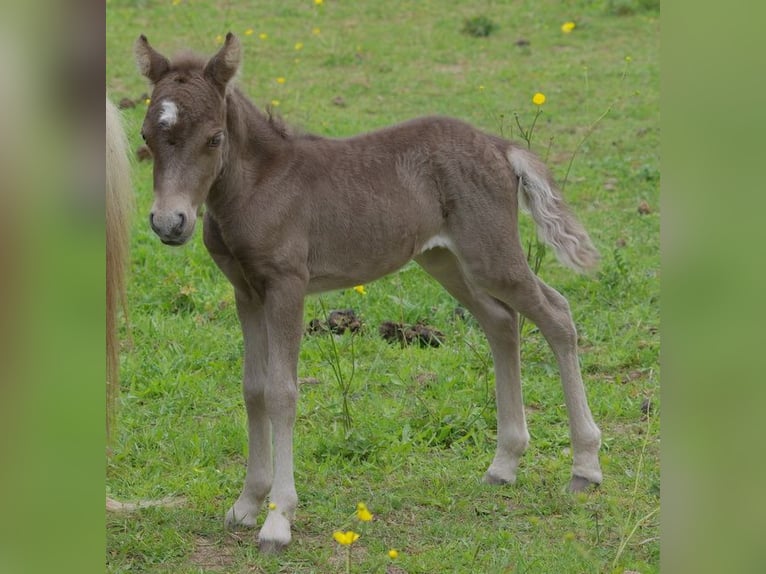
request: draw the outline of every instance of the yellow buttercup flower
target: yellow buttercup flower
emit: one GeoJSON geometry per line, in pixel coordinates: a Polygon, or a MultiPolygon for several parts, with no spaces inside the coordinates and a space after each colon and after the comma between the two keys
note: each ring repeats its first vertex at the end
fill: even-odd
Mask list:
{"type": "Polygon", "coordinates": [[[345,546],[349,546],[355,542],[360,536],[359,534],[352,531],[343,532],[341,531],[337,531],[333,533],[333,538],[340,544],[345,546]]]}
{"type": "Polygon", "coordinates": [[[270,102],[273,107],[278,107],[280,104],[281,103],[280,100],[276,99],[274,99],[270,102]]]}
{"type": "Polygon", "coordinates": [[[535,105],[540,106],[544,104],[546,100],[546,96],[542,93],[539,92],[534,94],[532,101],[535,105]]]}
{"type": "Polygon", "coordinates": [[[276,510],[277,506],[274,502],[270,502],[268,505],[269,510],[276,510]]]}
{"type": "Polygon", "coordinates": [[[389,558],[394,559],[396,559],[398,556],[398,551],[395,549],[390,549],[388,552],[388,554],[389,558]]]}
{"type": "Polygon", "coordinates": [[[367,293],[364,285],[356,285],[353,289],[358,293],[361,295],[366,295],[367,293]]]}
{"type": "Polygon", "coordinates": [[[278,77],[277,79],[276,77],[276,82],[280,84],[284,84],[286,81],[287,80],[283,77],[278,77]]]}
{"type": "Polygon", "coordinates": [[[268,34],[263,32],[259,34],[259,39],[261,40],[265,40],[268,38],[268,34]]]}
{"type": "Polygon", "coordinates": [[[294,49],[297,51],[303,49],[304,45],[302,42],[296,42],[294,46],[294,49]]]}
{"type": "Polygon", "coordinates": [[[254,32],[252,28],[249,28],[243,33],[247,36],[249,36],[253,34],[254,32]]]}
{"type": "Polygon", "coordinates": [[[312,30],[312,34],[316,36],[320,35],[321,31],[319,27],[314,27],[312,30]]]}
{"type": "Polygon", "coordinates": [[[358,519],[365,522],[372,521],[373,517],[364,503],[360,502],[357,506],[356,514],[358,519]]]}
{"type": "Polygon", "coordinates": [[[314,4],[318,6],[322,5],[323,4],[323,0],[314,0],[314,4]]]}
{"type": "Polygon", "coordinates": [[[215,43],[218,44],[222,44],[224,40],[223,36],[219,34],[215,38],[215,43]]]}
{"type": "Polygon", "coordinates": [[[571,32],[576,26],[577,25],[573,22],[569,21],[562,24],[561,29],[563,33],[571,33],[571,32]]]}
{"type": "Polygon", "coordinates": [[[179,5],[181,2],[181,0],[172,0],[172,5],[175,6],[179,5]]]}

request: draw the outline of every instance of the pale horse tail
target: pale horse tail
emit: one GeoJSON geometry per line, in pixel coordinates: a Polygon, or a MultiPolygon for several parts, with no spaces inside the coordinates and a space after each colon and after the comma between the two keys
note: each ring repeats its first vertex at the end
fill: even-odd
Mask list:
{"type": "Polygon", "coordinates": [[[557,187],[549,170],[535,154],[523,148],[512,146],[507,153],[508,159],[519,181],[519,197],[522,204],[531,214],[536,225],[539,239],[554,249],[557,259],[563,264],[580,273],[586,272],[596,267],[600,256],[584,228],[567,206],[560,191],[557,187]]]}
{"type": "Polygon", "coordinates": [[[107,438],[110,436],[117,394],[119,387],[118,359],[119,349],[117,322],[118,310],[126,307],[125,288],[125,276],[128,259],[130,220],[133,203],[128,152],[128,145],[118,109],[106,98],[106,295],[106,354],[107,372],[106,395],[106,422],[107,438]]]}

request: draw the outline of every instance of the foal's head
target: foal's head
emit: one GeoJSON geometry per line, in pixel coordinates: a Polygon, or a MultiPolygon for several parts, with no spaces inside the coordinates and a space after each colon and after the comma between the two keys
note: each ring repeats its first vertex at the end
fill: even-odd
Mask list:
{"type": "Polygon", "coordinates": [[[150,213],[150,226],[166,245],[183,245],[191,236],[195,226],[197,210],[205,200],[212,185],[222,168],[226,137],[225,95],[228,83],[236,73],[240,62],[240,44],[234,35],[229,33],[222,48],[208,62],[192,56],[187,56],[172,62],[152,48],[143,34],[135,43],[135,54],[139,69],[152,83],[153,89],[141,133],[154,158],[153,176],[155,200],[150,213]]]}

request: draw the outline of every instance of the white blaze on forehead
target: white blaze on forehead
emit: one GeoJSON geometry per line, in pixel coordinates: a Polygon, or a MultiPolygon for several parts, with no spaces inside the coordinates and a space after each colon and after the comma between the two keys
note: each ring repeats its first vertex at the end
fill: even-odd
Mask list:
{"type": "Polygon", "coordinates": [[[171,127],[177,123],[178,119],[178,107],[172,100],[164,100],[161,104],[162,110],[158,121],[165,126],[171,127]]]}

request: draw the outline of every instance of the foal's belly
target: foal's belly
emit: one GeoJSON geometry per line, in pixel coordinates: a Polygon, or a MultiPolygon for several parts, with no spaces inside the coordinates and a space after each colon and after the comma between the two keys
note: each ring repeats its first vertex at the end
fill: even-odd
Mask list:
{"type": "Polygon", "coordinates": [[[358,285],[369,283],[398,270],[411,260],[415,254],[412,243],[408,242],[390,246],[389,250],[385,252],[369,252],[362,250],[353,254],[341,251],[325,254],[321,261],[316,259],[309,266],[310,278],[308,288],[308,293],[319,293],[332,290],[348,288],[358,285]]]}
{"type": "MultiPolygon", "coordinates": [[[[423,248],[443,233],[445,224],[438,192],[431,184],[405,186],[397,179],[375,187],[351,189],[341,204],[330,199],[314,202],[309,238],[308,268],[310,280],[308,290],[312,293],[345,288],[370,282],[396,271],[422,252],[423,248]]],[[[333,198],[332,194],[328,192],[327,198],[333,198]]]]}

